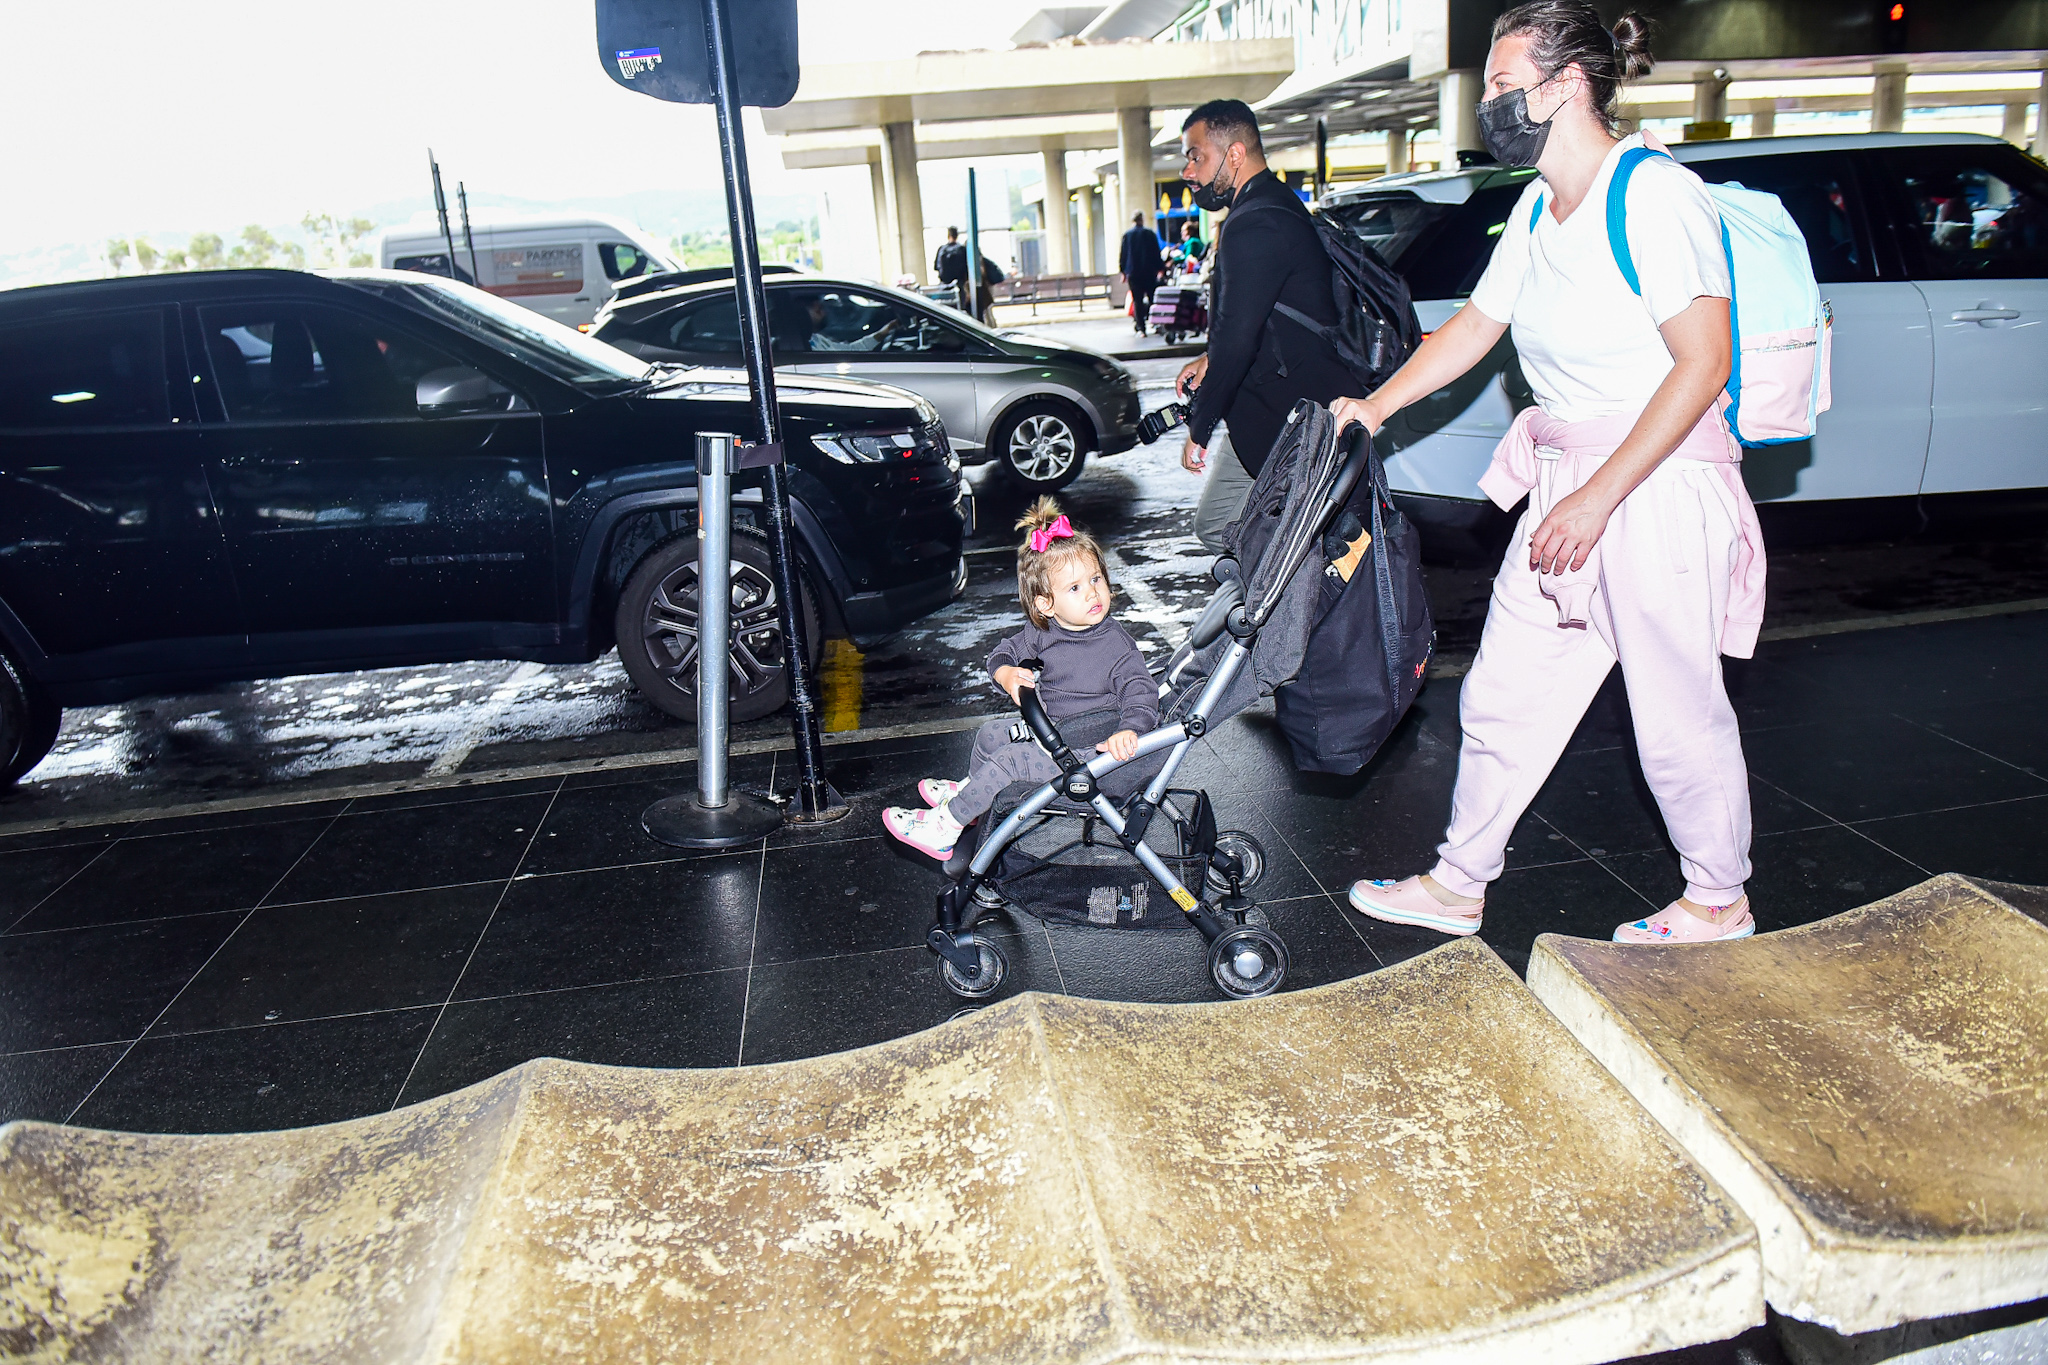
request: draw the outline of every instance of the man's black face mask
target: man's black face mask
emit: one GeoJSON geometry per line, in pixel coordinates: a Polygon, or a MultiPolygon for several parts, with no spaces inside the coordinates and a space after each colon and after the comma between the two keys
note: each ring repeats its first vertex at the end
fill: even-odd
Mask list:
{"type": "Polygon", "coordinates": [[[1197,185],[1190,194],[1195,204],[1204,211],[1217,212],[1228,208],[1234,196],[1235,188],[1229,181],[1228,160],[1219,165],[1215,178],[1205,184],[1197,185]]]}
{"type": "Polygon", "coordinates": [[[1529,119],[1527,101],[1530,89],[1538,88],[1555,78],[1554,74],[1533,87],[1511,90],[1477,105],[1478,122],[1482,141],[1487,151],[1501,164],[1514,167],[1534,167],[1542,155],[1555,115],[1539,123],[1529,119]]]}

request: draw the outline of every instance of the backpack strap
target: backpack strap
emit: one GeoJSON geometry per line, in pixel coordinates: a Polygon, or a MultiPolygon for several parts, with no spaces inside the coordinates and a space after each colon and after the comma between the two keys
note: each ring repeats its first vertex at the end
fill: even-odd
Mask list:
{"type": "Polygon", "coordinates": [[[1619,160],[1611,177],[1606,201],[1606,221],[1611,250],[1626,282],[1632,291],[1640,297],[1642,290],[1627,239],[1625,217],[1627,188],[1637,166],[1649,158],[1669,154],[1647,146],[1627,150],[1619,160]]]}

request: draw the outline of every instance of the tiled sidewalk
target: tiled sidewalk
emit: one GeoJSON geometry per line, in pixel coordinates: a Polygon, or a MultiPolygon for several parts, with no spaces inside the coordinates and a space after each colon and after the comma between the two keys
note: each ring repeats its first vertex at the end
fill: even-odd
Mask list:
{"type": "MultiPolygon", "coordinates": [[[[691,787],[688,769],[598,775],[0,838],[0,1115],[159,1131],[260,1129],[343,1119],[457,1088],[537,1055],[652,1067],[764,1063],[862,1045],[941,1023],[963,1006],[942,988],[923,940],[939,875],[878,833],[878,807],[907,799],[918,776],[960,769],[968,734],[833,748],[834,776],[857,810],[839,826],[730,855],[683,855],[640,834],[638,813],[656,797],[691,787]]],[[[2048,884],[2048,615],[2019,615],[1772,644],[1730,671],[1755,781],[1755,905],[1762,930],[1806,922],[1880,897],[1942,870],[2048,884]]],[[[1436,945],[1438,935],[1366,921],[1340,907],[1343,887],[1357,875],[1400,875],[1424,865],[1444,819],[1456,756],[1456,683],[1439,681],[1367,773],[1344,781],[1295,774],[1269,718],[1254,712],[1218,727],[1184,775],[1216,797],[1221,824],[1253,830],[1275,864],[1258,891],[1293,955],[1290,989],[1366,972],[1436,945]]],[[[1628,750],[1626,710],[1616,678],[1519,831],[1483,934],[1519,970],[1538,932],[1595,935],[1666,902],[1680,887],[1676,864],[1628,750]]],[[[1006,987],[1145,1000],[1212,1000],[1198,936],[1047,928],[1028,918],[1006,926],[1013,968],[1006,987]]],[[[740,784],[773,781],[774,755],[736,760],[740,784]]]]}

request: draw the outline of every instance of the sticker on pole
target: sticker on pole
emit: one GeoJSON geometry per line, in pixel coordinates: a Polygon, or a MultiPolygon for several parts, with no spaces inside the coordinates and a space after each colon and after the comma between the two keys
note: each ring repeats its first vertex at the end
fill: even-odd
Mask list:
{"type": "Polygon", "coordinates": [[[1184,887],[1177,887],[1172,890],[1171,895],[1176,904],[1185,912],[1193,912],[1197,904],[1197,898],[1184,887]]]}
{"type": "Polygon", "coordinates": [[[662,62],[660,47],[644,47],[617,51],[616,56],[621,78],[630,81],[643,72],[651,70],[662,62]]]}

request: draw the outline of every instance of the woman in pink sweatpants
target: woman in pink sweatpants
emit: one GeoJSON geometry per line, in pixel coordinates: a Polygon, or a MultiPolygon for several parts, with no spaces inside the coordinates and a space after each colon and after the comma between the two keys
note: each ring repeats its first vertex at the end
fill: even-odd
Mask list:
{"type": "Polygon", "coordinates": [[[1615,135],[1615,87],[1649,70],[1644,23],[1627,14],[1608,30],[1587,0],[1537,0],[1506,12],[1496,24],[1478,116],[1486,146],[1504,165],[1537,167],[1468,303],[1430,336],[1394,378],[1368,398],[1334,404],[1336,416],[1378,429],[1393,412],[1464,375],[1510,328],[1537,403],[1517,419],[1480,486],[1504,508],[1530,500],[1496,582],[1480,647],[1461,694],[1462,747],[1449,827],[1435,866],[1421,876],[1354,883],[1349,903],[1373,918],[1467,935],[1479,929],[1487,885],[1501,873],[1509,833],[1549,775],[1603,680],[1618,661],[1627,686],[1644,773],[1681,857],[1685,891],[1663,911],[1618,927],[1616,940],[1665,943],[1743,937],[1755,930],[1744,892],[1751,830],[1747,772],[1719,656],[1751,654],[1762,612],[1764,559],[1760,534],[1721,411],[1731,363],[1730,283],[1718,214],[1697,177],[1663,156],[1643,161],[1628,184],[1625,228],[1639,288],[1623,277],[1605,223],[1608,185],[1619,156],[1645,139],[1615,135]]]}

